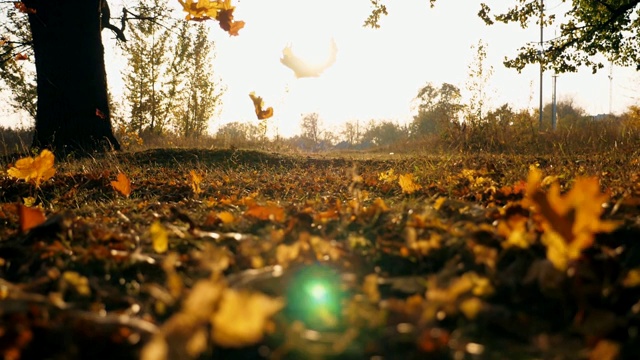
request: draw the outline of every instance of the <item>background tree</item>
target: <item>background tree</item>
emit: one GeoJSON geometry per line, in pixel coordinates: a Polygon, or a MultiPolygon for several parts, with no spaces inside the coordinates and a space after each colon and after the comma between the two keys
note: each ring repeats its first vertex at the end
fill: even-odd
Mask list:
{"type": "Polygon", "coordinates": [[[487,51],[487,45],[480,39],[477,44],[471,46],[471,50],[474,51],[474,56],[471,62],[468,66],[468,74],[466,84],[466,90],[469,95],[468,103],[465,109],[465,120],[468,125],[476,126],[483,122],[489,100],[488,90],[490,79],[493,74],[493,66],[487,67],[486,63],[487,51]]]}
{"type": "Polygon", "coordinates": [[[0,78],[3,89],[10,93],[10,97],[8,103],[14,110],[26,112],[31,118],[35,120],[36,114],[36,81],[35,70],[33,67],[33,62],[28,60],[33,56],[30,45],[32,40],[29,30],[28,18],[24,14],[19,12],[15,6],[11,6],[7,11],[2,22],[0,29],[4,35],[0,40],[0,78]]]}
{"type": "Polygon", "coordinates": [[[239,144],[243,144],[253,142],[257,143],[260,139],[260,137],[258,125],[248,123],[232,122],[222,125],[217,131],[215,137],[227,144],[238,146],[239,144]]]}
{"type": "Polygon", "coordinates": [[[350,145],[354,145],[360,141],[360,136],[359,125],[358,121],[349,121],[345,123],[344,122],[342,131],[340,133],[345,141],[350,145]]]}
{"type": "Polygon", "coordinates": [[[321,121],[318,113],[311,113],[303,116],[301,120],[301,137],[307,139],[315,145],[319,144],[321,137],[322,130],[321,129],[321,121]]]}
{"type": "Polygon", "coordinates": [[[379,122],[370,122],[368,127],[362,135],[362,143],[371,143],[377,146],[388,146],[408,138],[408,129],[401,126],[391,121],[385,120],[379,122]]]}
{"type": "Polygon", "coordinates": [[[177,133],[184,137],[198,137],[206,132],[210,120],[219,108],[223,91],[222,87],[216,82],[215,73],[211,66],[213,58],[213,44],[208,37],[208,28],[201,23],[195,26],[188,24],[191,29],[187,36],[178,37],[176,46],[181,52],[174,57],[174,61],[179,60],[180,64],[174,64],[169,68],[174,71],[171,75],[172,86],[169,90],[169,98],[174,100],[174,109],[172,113],[173,125],[177,133]],[[176,92],[175,83],[182,83],[181,90],[176,92]],[[180,69],[185,66],[185,71],[181,73],[175,73],[175,69],[180,69]]]}
{"type": "Polygon", "coordinates": [[[23,0],[24,11],[28,13],[37,77],[37,113],[35,123],[33,145],[37,147],[51,147],[58,153],[66,153],[71,152],[84,153],[109,149],[119,149],[120,145],[113,135],[107,91],[107,83],[104,62],[104,51],[101,34],[102,26],[101,14],[105,0],[23,0]]]}
{"type": "MultiPolygon", "coordinates": [[[[607,60],[622,66],[634,66],[640,71],[640,48],[637,41],[640,36],[640,21],[638,21],[638,10],[640,6],[640,0],[600,0],[594,1],[573,0],[561,2],[569,3],[565,12],[560,16],[559,33],[552,39],[546,42],[543,66],[559,72],[576,72],[580,66],[590,66],[594,72],[604,67],[603,61],[594,56],[602,53],[607,60]]],[[[537,27],[542,16],[544,25],[550,26],[556,22],[555,14],[544,16],[543,1],[535,0],[516,0],[504,12],[492,14],[491,7],[482,1],[478,13],[488,26],[496,22],[507,23],[515,23],[524,28],[531,26],[537,27]]],[[[530,42],[519,49],[518,54],[513,58],[505,60],[505,65],[520,71],[527,65],[540,63],[539,46],[537,42],[530,42]]],[[[376,28],[382,15],[387,15],[387,8],[381,1],[371,0],[372,8],[370,16],[365,22],[365,26],[376,28]]],[[[437,0],[428,0],[432,8],[437,0]]],[[[503,2],[494,1],[502,7],[503,2]]]]}
{"type": "Polygon", "coordinates": [[[123,45],[123,49],[127,56],[128,64],[127,71],[124,76],[125,92],[125,97],[130,113],[130,130],[137,132],[139,137],[146,131],[159,134],[163,132],[170,107],[167,103],[173,100],[166,92],[165,85],[169,71],[170,42],[173,28],[163,25],[170,14],[166,3],[159,0],[141,0],[136,9],[138,15],[136,21],[131,21],[128,33],[129,40],[123,45]]]}
{"type": "Polygon", "coordinates": [[[411,124],[411,132],[413,136],[420,136],[428,134],[442,134],[453,125],[458,123],[458,119],[460,112],[464,107],[460,104],[461,96],[460,89],[454,85],[445,83],[438,89],[432,83],[427,83],[423,88],[419,90],[418,94],[414,100],[418,103],[417,107],[418,113],[415,115],[411,124]]]}

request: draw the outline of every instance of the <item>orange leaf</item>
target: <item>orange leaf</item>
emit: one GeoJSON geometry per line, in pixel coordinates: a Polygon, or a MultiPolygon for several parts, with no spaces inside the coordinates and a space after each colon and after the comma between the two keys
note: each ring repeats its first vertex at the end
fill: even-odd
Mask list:
{"type": "Polygon", "coordinates": [[[123,195],[127,197],[129,197],[130,194],[132,190],[131,187],[131,183],[127,176],[123,173],[119,173],[117,176],[117,180],[115,181],[111,181],[111,184],[114,189],[119,192],[123,195]]]}
{"type": "Polygon", "coordinates": [[[20,159],[15,163],[15,166],[9,168],[7,174],[11,177],[34,182],[35,186],[39,188],[41,182],[49,179],[55,174],[54,163],[55,157],[51,151],[45,149],[36,158],[28,157],[20,159]]]}
{"type": "Polygon", "coordinates": [[[223,9],[218,12],[216,18],[219,22],[220,27],[227,32],[232,36],[236,36],[239,35],[238,31],[243,28],[245,24],[244,21],[234,21],[234,17],[233,13],[235,8],[231,8],[229,9],[223,9]]]}
{"type": "Polygon", "coordinates": [[[19,53],[15,55],[14,59],[17,61],[19,61],[28,60],[28,56],[23,53],[19,53]]]}
{"type": "Polygon", "coordinates": [[[106,117],[105,115],[100,109],[96,108],[96,116],[99,118],[104,120],[106,117]]]}
{"type": "Polygon", "coordinates": [[[32,228],[37,226],[43,223],[46,219],[44,214],[42,210],[36,207],[32,208],[19,204],[19,219],[21,231],[25,233],[32,228]]]}
{"type": "Polygon", "coordinates": [[[36,10],[32,8],[27,7],[23,2],[19,1],[18,1],[14,3],[15,7],[15,8],[19,10],[19,12],[30,14],[35,14],[36,12],[36,10]]]}
{"type": "Polygon", "coordinates": [[[255,95],[255,92],[250,92],[249,96],[253,102],[255,108],[255,112],[258,118],[258,119],[263,120],[270,118],[273,116],[273,108],[271,107],[264,109],[264,103],[262,98],[258,96],[255,95]]]}
{"type": "Polygon", "coordinates": [[[264,206],[256,205],[249,208],[244,215],[256,218],[260,220],[270,220],[280,222],[284,221],[285,215],[284,209],[278,206],[274,205],[270,205],[264,206]]]}
{"type": "Polygon", "coordinates": [[[417,184],[413,181],[413,174],[407,173],[409,174],[399,175],[398,180],[398,182],[401,188],[402,188],[402,192],[407,194],[411,194],[418,190],[419,190],[423,187],[421,185],[417,184]]]}
{"type": "Polygon", "coordinates": [[[601,193],[598,179],[594,177],[576,179],[573,188],[564,195],[560,195],[560,187],[557,182],[553,182],[550,187],[548,193],[542,191],[543,178],[541,173],[537,168],[532,167],[529,174],[526,191],[526,195],[522,205],[530,208],[541,216],[541,225],[544,231],[542,241],[547,247],[547,257],[559,270],[565,270],[569,261],[579,258],[583,250],[592,246],[596,233],[613,231],[619,225],[615,222],[600,219],[603,209],[602,204],[608,200],[608,196],[601,193]]]}

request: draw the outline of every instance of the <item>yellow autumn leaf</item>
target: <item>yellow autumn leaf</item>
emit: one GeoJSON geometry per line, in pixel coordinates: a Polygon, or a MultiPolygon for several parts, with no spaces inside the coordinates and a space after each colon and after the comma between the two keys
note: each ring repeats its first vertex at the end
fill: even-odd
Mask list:
{"type": "Polygon", "coordinates": [[[254,293],[243,291],[238,291],[231,289],[226,289],[220,302],[218,310],[213,316],[211,322],[213,327],[212,336],[213,341],[220,346],[229,347],[242,347],[255,344],[262,340],[266,328],[269,322],[269,318],[282,309],[285,304],[282,299],[272,298],[260,293],[254,293]]]}
{"type": "Polygon", "coordinates": [[[228,224],[234,222],[235,218],[233,214],[230,212],[226,211],[222,211],[217,214],[217,217],[223,222],[221,223],[228,224]]]}
{"type": "Polygon", "coordinates": [[[201,188],[200,185],[203,179],[203,177],[193,170],[190,171],[191,183],[191,187],[193,191],[196,196],[203,192],[201,188]]]}
{"type": "Polygon", "coordinates": [[[542,190],[542,173],[536,168],[531,166],[529,174],[523,206],[528,207],[541,217],[541,226],[544,231],[542,241],[547,247],[547,256],[557,269],[566,270],[569,262],[579,258],[583,250],[592,246],[596,233],[611,232],[619,225],[615,222],[600,219],[603,209],[602,204],[608,200],[608,196],[601,193],[598,179],[594,177],[586,178],[578,178],[570,191],[563,195],[560,192],[560,185],[556,182],[552,183],[547,193],[542,190]]]}
{"type": "Polygon", "coordinates": [[[464,315],[467,319],[474,320],[477,316],[477,315],[482,309],[483,304],[482,300],[476,297],[472,297],[464,300],[459,304],[459,309],[464,315]]]}
{"type": "Polygon", "coordinates": [[[7,170],[7,174],[11,177],[26,180],[24,181],[34,183],[38,189],[41,183],[51,178],[55,173],[54,165],[55,157],[51,151],[44,149],[36,158],[30,157],[22,158],[16,161],[15,165],[11,167],[7,170]]]}
{"type": "Polygon", "coordinates": [[[386,183],[390,183],[394,182],[398,179],[398,175],[394,173],[394,169],[387,170],[389,171],[379,173],[378,175],[378,179],[386,183]]]}
{"type": "Polygon", "coordinates": [[[26,207],[33,207],[35,204],[37,199],[34,197],[31,196],[27,197],[23,197],[23,202],[26,207]]]}
{"type": "Polygon", "coordinates": [[[157,253],[165,253],[168,249],[168,233],[166,229],[162,225],[159,221],[155,221],[150,228],[150,232],[152,240],[152,245],[154,249],[157,253]]]}
{"type": "Polygon", "coordinates": [[[622,285],[625,287],[636,287],[640,286],[640,268],[634,268],[636,269],[629,270],[629,271],[623,280],[622,285]]]}
{"type": "Polygon", "coordinates": [[[413,178],[413,174],[410,173],[402,175],[399,175],[398,180],[398,182],[401,188],[402,188],[402,192],[407,194],[411,194],[418,190],[419,190],[423,187],[422,186],[414,182],[413,178]]]}

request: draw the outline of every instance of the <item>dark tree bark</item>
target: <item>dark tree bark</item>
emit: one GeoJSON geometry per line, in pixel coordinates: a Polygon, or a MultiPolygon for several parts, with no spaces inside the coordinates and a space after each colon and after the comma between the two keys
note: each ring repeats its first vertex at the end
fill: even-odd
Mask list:
{"type": "Polygon", "coordinates": [[[23,0],[24,4],[35,12],[28,15],[32,34],[37,77],[37,113],[33,146],[50,148],[60,155],[72,153],[80,155],[111,150],[120,150],[120,145],[114,136],[111,124],[104,59],[104,51],[101,35],[101,5],[103,0],[23,0]]]}

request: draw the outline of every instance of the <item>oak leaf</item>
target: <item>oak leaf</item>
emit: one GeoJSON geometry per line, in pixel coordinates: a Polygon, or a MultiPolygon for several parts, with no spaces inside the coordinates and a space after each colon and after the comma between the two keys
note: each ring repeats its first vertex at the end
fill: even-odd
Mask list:
{"type": "Polygon", "coordinates": [[[131,183],[129,179],[125,174],[121,173],[120,172],[117,176],[117,180],[111,182],[112,187],[117,191],[126,197],[129,197],[131,193],[132,189],[131,188],[131,183]]]}
{"type": "Polygon", "coordinates": [[[44,149],[39,155],[34,158],[32,157],[28,157],[20,159],[16,162],[14,166],[8,169],[7,174],[11,177],[33,182],[38,189],[41,183],[51,178],[55,173],[54,165],[55,157],[51,151],[44,149]]]}
{"type": "Polygon", "coordinates": [[[594,177],[576,179],[572,189],[563,196],[560,192],[560,186],[557,182],[553,182],[546,193],[542,189],[543,180],[541,171],[532,166],[529,173],[525,198],[523,200],[523,206],[528,207],[541,217],[541,226],[544,232],[541,239],[543,244],[547,246],[547,256],[557,269],[566,270],[569,262],[576,260],[580,257],[583,250],[592,246],[596,233],[606,233],[614,231],[619,225],[615,222],[600,219],[603,209],[602,204],[608,201],[608,196],[600,192],[599,180],[594,177]]]}
{"type": "Polygon", "coordinates": [[[273,108],[271,107],[264,109],[264,103],[262,98],[258,96],[255,95],[255,92],[251,92],[249,95],[254,105],[256,115],[259,120],[264,120],[272,117],[273,115],[273,108]]]}

